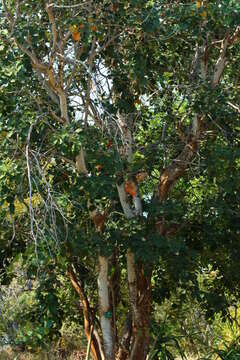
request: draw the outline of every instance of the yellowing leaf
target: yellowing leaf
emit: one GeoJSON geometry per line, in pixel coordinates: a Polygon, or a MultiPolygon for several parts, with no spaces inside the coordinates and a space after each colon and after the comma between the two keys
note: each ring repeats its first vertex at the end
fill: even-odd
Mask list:
{"type": "Polygon", "coordinates": [[[196,6],[198,10],[201,6],[201,2],[200,1],[196,1],[196,6]]]}
{"type": "Polygon", "coordinates": [[[77,31],[77,25],[73,24],[75,25],[71,25],[69,28],[70,32],[73,33],[77,31]]]}
{"type": "Polygon", "coordinates": [[[202,11],[201,13],[201,17],[204,19],[208,18],[207,17],[207,12],[206,11],[202,11]]]}
{"type": "Polygon", "coordinates": [[[48,39],[46,40],[50,40],[50,33],[47,31],[45,31],[45,37],[48,39]]]}
{"type": "Polygon", "coordinates": [[[0,139],[3,139],[7,137],[7,131],[4,131],[4,130],[0,132],[0,139]]]}

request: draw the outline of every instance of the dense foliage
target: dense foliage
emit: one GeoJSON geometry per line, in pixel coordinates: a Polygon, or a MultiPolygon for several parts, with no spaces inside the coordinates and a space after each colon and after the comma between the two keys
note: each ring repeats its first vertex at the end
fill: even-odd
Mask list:
{"type": "MultiPolygon", "coordinates": [[[[198,342],[189,338],[189,329],[208,327],[211,334],[217,323],[228,320],[228,326],[238,326],[238,319],[232,317],[233,307],[237,309],[240,290],[240,180],[239,70],[240,50],[240,5],[237,0],[181,1],[107,0],[83,2],[73,1],[3,1],[0,10],[0,243],[0,271],[3,289],[0,325],[0,336],[9,343],[35,349],[60,338],[64,323],[83,324],[88,341],[92,342],[93,359],[146,359],[145,348],[153,360],[182,354],[181,347],[200,356],[210,344],[202,338],[198,342]],[[15,310],[11,311],[6,293],[16,281],[19,296],[15,310]],[[112,349],[106,330],[108,324],[111,329],[112,349]],[[103,336],[99,343],[92,327],[103,336]],[[122,337],[128,324],[127,343],[122,337]],[[104,308],[104,288],[109,300],[104,308]],[[144,337],[142,354],[137,349],[144,337]],[[171,338],[172,331],[184,341],[171,338]],[[201,327],[196,324],[197,313],[201,319],[201,327]],[[3,316],[9,305],[9,317],[3,316]],[[27,292],[18,289],[19,282],[27,292]],[[131,266],[132,253],[135,271],[131,266]],[[103,343],[104,355],[99,349],[103,343]],[[107,275],[104,279],[104,265],[107,275]]],[[[229,351],[216,341],[212,349],[222,356],[229,351]]],[[[238,352],[238,342],[234,346],[238,352]]]]}

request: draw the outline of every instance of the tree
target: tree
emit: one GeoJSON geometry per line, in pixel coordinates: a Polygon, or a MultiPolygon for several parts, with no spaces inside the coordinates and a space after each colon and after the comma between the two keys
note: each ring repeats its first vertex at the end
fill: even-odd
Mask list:
{"type": "MultiPolygon", "coordinates": [[[[30,225],[38,267],[42,253],[47,258],[52,252],[67,259],[69,277],[82,302],[86,336],[91,343],[93,359],[146,359],[149,350],[152,277],[163,266],[168,269],[178,266],[180,272],[173,271],[175,284],[180,280],[186,283],[194,276],[194,261],[190,255],[192,232],[184,238],[181,234],[193,230],[183,205],[183,193],[193,186],[194,178],[201,176],[201,168],[196,160],[213,140],[208,136],[215,123],[219,128],[219,110],[226,103],[235,111],[232,115],[236,117],[238,111],[235,78],[239,71],[235,67],[238,56],[240,30],[237,1],[186,2],[169,1],[98,1],[80,4],[63,2],[3,1],[3,25],[8,31],[2,34],[3,41],[12,45],[12,53],[20,54],[29,83],[23,86],[24,107],[19,101],[3,100],[15,109],[17,118],[21,114],[21,126],[28,128],[11,164],[19,157],[26,160],[24,182],[28,181],[28,193],[22,192],[21,197],[29,200],[30,225]],[[98,266],[98,314],[93,309],[94,299],[89,299],[89,286],[80,278],[82,271],[77,272],[78,266],[94,268],[97,260],[98,266]],[[127,269],[128,297],[120,293],[119,283],[127,269]],[[120,304],[124,305],[126,322],[117,318],[120,304]],[[122,330],[121,340],[117,331],[120,326],[122,330]],[[34,196],[40,202],[36,206],[33,202],[34,196]],[[54,252],[56,244],[59,250],[54,252]],[[126,254],[126,261],[121,257],[126,254]]],[[[3,106],[4,127],[9,128],[8,111],[3,106]]],[[[16,122],[13,126],[15,137],[22,132],[16,122]]],[[[15,197],[9,203],[13,211],[15,197]]],[[[214,137],[219,136],[214,128],[214,137]]]]}

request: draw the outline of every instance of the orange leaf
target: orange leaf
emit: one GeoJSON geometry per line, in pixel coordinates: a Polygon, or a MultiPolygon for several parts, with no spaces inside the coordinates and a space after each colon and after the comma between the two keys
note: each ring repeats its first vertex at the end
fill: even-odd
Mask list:
{"type": "Polygon", "coordinates": [[[97,26],[95,25],[91,25],[90,28],[91,31],[96,32],[97,30],[97,26]]]}
{"type": "Polygon", "coordinates": [[[78,31],[74,31],[73,34],[73,40],[77,42],[81,40],[81,36],[79,32],[78,31]]]}
{"type": "Polygon", "coordinates": [[[136,197],[137,193],[136,185],[133,183],[135,182],[129,181],[127,183],[126,181],[124,188],[125,186],[125,191],[133,197],[136,197]]]}

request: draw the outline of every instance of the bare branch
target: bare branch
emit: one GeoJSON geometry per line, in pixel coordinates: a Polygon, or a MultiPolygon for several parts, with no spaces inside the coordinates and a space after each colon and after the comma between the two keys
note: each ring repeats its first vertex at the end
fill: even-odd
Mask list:
{"type": "Polygon", "coordinates": [[[190,79],[191,81],[196,80],[197,77],[200,70],[201,70],[201,74],[202,80],[206,80],[208,63],[207,52],[208,44],[208,40],[206,39],[201,47],[197,44],[195,53],[194,58],[192,64],[192,69],[190,73],[190,79]]]}
{"type": "Polygon", "coordinates": [[[57,43],[57,32],[56,23],[53,10],[53,4],[47,4],[46,6],[46,10],[48,14],[50,25],[51,23],[52,36],[53,40],[52,49],[52,56],[54,57],[55,55],[57,43]]]}
{"type": "Polygon", "coordinates": [[[240,106],[233,104],[229,101],[226,103],[229,105],[239,113],[240,113],[240,106]]]}
{"type": "MultiPolygon", "coordinates": [[[[83,46],[82,46],[79,51],[75,51],[75,55],[73,67],[71,74],[68,78],[66,82],[66,86],[65,89],[68,90],[71,85],[75,75],[78,68],[78,61],[77,61],[81,56],[83,52],[83,46]]],[[[75,49],[76,50],[76,46],[75,49]]]]}
{"type": "Polygon", "coordinates": [[[124,183],[117,185],[117,188],[121,205],[124,213],[127,219],[132,218],[134,217],[134,213],[131,208],[128,201],[127,195],[124,188],[124,183]]]}
{"type": "Polygon", "coordinates": [[[191,131],[188,137],[187,142],[183,149],[181,153],[177,158],[173,160],[169,167],[161,173],[160,181],[158,187],[158,195],[161,202],[166,199],[171,188],[175,184],[179,177],[183,174],[185,170],[188,166],[193,158],[198,148],[198,144],[200,139],[200,130],[201,116],[196,115],[193,121],[191,131]]]}
{"type": "Polygon", "coordinates": [[[89,58],[89,69],[88,80],[86,96],[85,109],[85,118],[84,122],[86,127],[87,125],[88,115],[88,111],[90,99],[91,83],[92,83],[91,78],[92,80],[92,74],[93,62],[95,55],[95,48],[96,42],[96,38],[95,35],[92,41],[91,50],[89,58]]]}
{"type": "Polygon", "coordinates": [[[226,51],[230,41],[229,32],[228,32],[225,37],[222,41],[220,53],[220,55],[216,63],[214,71],[212,78],[211,85],[212,89],[215,89],[219,82],[221,77],[224,70],[226,59],[226,51]]]}
{"type": "Polygon", "coordinates": [[[123,145],[126,157],[129,163],[130,162],[132,161],[133,151],[133,143],[132,134],[129,128],[125,118],[118,110],[117,118],[117,122],[122,135],[122,137],[123,145]]]}
{"type": "Polygon", "coordinates": [[[57,122],[64,124],[66,123],[66,120],[58,116],[55,112],[50,109],[50,114],[55,118],[53,119],[57,120],[57,122]]]}
{"type": "Polygon", "coordinates": [[[81,174],[88,175],[88,173],[85,162],[84,153],[82,147],[80,152],[76,157],[76,165],[77,171],[81,174]]]}
{"type": "MultiPolygon", "coordinates": [[[[193,121],[191,130],[184,147],[181,153],[177,158],[173,160],[169,167],[161,174],[159,183],[158,188],[158,195],[160,201],[166,200],[169,192],[176,182],[182,175],[191,162],[198,148],[198,144],[200,139],[201,129],[200,125],[202,116],[200,115],[196,115],[193,121]]],[[[221,46],[220,55],[216,63],[212,79],[211,86],[214,90],[219,83],[221,77],[224,70],[226,59],[226,51],[229,45],[233,43],[240,34],[240,27],[238,27],[232,37],[230,37],[230,31],[227,32],[224,38],[221,42],[221,46]]],[[[199,56],[197,51],[196,57],[199,56]]]]}
{"type": "Polygon", "coordinates": [[[68,5],[61,5],[53,4],[54,7],[59,8],[70,8],[85,7],[90,3],[92,2],[90,1],[85,1],[87,2],[82,2],[78,4],[68,5]]]}
{"type": "Polygon", "coordinates": [[[234,33],[230,38],[230,39],[229,43],[232,44],[233,44],[239,39],[240,33],[240,26],[237,26],[237,27],[234,33]]]}
{"type": "Polygon", "coordinates": [[[37,74],[40,81],[41,83],[42,81],[43,86],[47,92],[49,96],[52,100],[53,102],[59,106],[59,99],[55,92],[53,90],[48,84],[48,83],[44,78],[42,75],[41,71],[40,70],[36,68],[35,70],[37,74]]]}
{"type": "Polygon", "coordinates": [[[16,0],[16,10],[15,17],[13,16],[12,15],[7,7],[6,2],[7,1],[3,0],[3,4],[5,12],[6,12],[7,18],[8,18],[11,31],[10,30],[10,34],[11,36],[13,32],[17,21],[19,16],[19,0],[16,0]]]}

